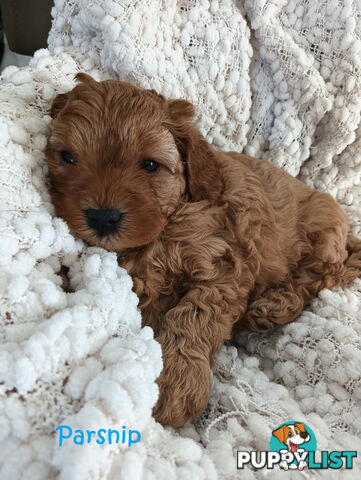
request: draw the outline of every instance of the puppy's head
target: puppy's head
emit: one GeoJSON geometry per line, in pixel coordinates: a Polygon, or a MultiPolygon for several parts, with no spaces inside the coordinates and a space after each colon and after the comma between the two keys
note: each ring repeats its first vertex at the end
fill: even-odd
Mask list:
{"type": "Polygon", "coordinates": [[[90,244],[117,251],[143,246],[151,242],[158,236],[177,207],[187,197],[186,190],[194,201],[214,196],[214,189],[219,181],[212,150],[191,123],[194,112],[191,104],[183,100],[168,101],[153,91],[140,89],[128,83],[112,80],[97,82],[85,74],[78,74],[76,79],[80,82],[72,91],[56,96],[51,109],[52,131],[48,147],[48,160],[52,198],[57,214],[66,220],[70,228],[90,244]]]}

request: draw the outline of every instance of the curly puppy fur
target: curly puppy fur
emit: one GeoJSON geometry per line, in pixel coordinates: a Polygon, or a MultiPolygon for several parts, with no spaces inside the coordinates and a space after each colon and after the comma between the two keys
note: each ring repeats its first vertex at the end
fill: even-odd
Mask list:
{"type": "Polygon", "coordinates": [[[202,412],[207,405],[210,389],[210,368],[215,353],[234,331],[245,328],[263,332],[295,320],[321,289],[345,285],[361,273],[361,241],[348,234],[348,222],[346,216],[330,195],[314,191],[272,164],[233,152],[218,152],[204,139],[192,121],[194,114],[193,106],[185,100],[167,100],[156,92],[140,89],[128,83],[113,80],[97,82],[85,74],[77,74],[78,84],[72,91],[56,96],[51,110],[52,130],[48,151],[52,198],[58,215],[65,219],[71,229],[87,242],[118,253],[119,262],[132,275],[144,324],[151,326],[162,347],[164,368],[158,380],[160,395],[152,414],[160,423],[179,426],[202,412]],[[89,224],[85,212],[108,208],[121,211],[122,224],[110,235],[99,235],[89,224]],[[160,163],[153,172],[145,170],[145,160],[160,163]]]}

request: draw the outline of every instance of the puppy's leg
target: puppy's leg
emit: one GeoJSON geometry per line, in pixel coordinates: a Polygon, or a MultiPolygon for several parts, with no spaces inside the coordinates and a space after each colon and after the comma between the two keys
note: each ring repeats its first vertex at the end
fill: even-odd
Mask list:
{"type": "Polygon", "coordinates": [[[288,285],[283,287],[270,289],[265,292],[261,297],[255,299],[249,304],[244,316],[237,324],[234,331],[235,334],[243,329],[248,328],[258,332],[264,332],[293,321],[298,317],[304,308],[305,304],[305,300],[302,294],[294,290],[293,285],[288,285]]]}
{"type": "Polygon", "coordinates": [[[347,233],[349,228],[347,217],[340,207],[330,195],[322,193],[315,192],[310,201],[304,207],[302,221],[307,233],[307,237],[310,241],[312,249],[312,254],[314,261],[323,260],[322,268],[320,271],[324,278],[325,284],[322,286],[329,289],[338,286],[344,287],[351,281],[361,275],[361,240],[347,233]]]}
{"type": "Polygon", "coordinates": [[[357,238],[352,235],[348,235],[347,240],[347,250],[349,255],[344,264],[344,268],[341,275],[339,279],[340,285],[344,287],[352,280],[361,276],[361,240],[357,238]]]}
{"type": "MultiPolygon", "coordinates": [[[[256,331],[263,332],[290,322],[294,321],[311,300],[324,288],[332,289],[338,286],[344,287],[352,280],[361,276],[361,240],[349,234],[345,248],[335,247],[337,235],[330,238],[325,237],[326,244],[324,250],[327,260],[332,255],[334,263],[323,260],[312,254],[305,256],[292,274],[289,282],[277,288],[271,288],[250,303],[241,321],[235,328],[235,332],[247,326],[256,331]],[[345,259],[347,252],[349,256],[345,259]],[[338,259],[336,254],[338,250],[338,259]]],[[[317,244],[317,252],[322,252],[321,246],[317,244]]]]}
{"type": "Polygon", "coordinates": [[[311,197],[299,207],[300,213],[300,218],[299,227],[300,231],[306,235],[305,239],[312,250],[308,253],[317,259],[330,264],[337,264],[344,261],[347,257],[346,242],[347,244],[347,234],[349,227],[346,215],[330,194],[314,192],[311,197]]]}
{"type": "Polygon", "coordinates": [[[355,278],[357,269],[360,265],[360,245],[353,237],[348,240],[349,250],[356,251],[347,261],[348,253],[346,248],[347,240],[348,221],[345,214],[330,195],[317,192],[315,192],[304,202],[300,203],[299,210],[299,232],[304,246],[300,261],[290,274],[287,282],[283,282],[280,286],[266,290],[260,297],[256,298],[250,303],[243,319],[244,323],[254,330],[259,331],[265,331],[293,321],[299,316],[304,308],[318,293],[323,288],[333,288],[339,285],[345,285],[351,278],[355,278]]]}
{"type": "MultiPolygon", "coordinates": [[[[318,293],[322,288],[332,288],[334,277],[329,275],[330,269],[328,264],[311,256],[306,256],[302,262],[298,265],[288,282],[278,287],[266,290],[261,296],[256,298],[249,304],[244,316],[241,320],[241,326],[244,328],[248,327],[256,331],[263,332],[291,322],[296,320],[306,306],[318,293]]],[[[340,262],[333,265],[331,269],[333,274],[340,274],[344,265],[340,262]]]]}
{"type": "Polygon", "coordinates": [[[183,297],[176,307],[166,313],[161,329],[156,338],[162,346],[164,368],[160,376],[157,380],[160,392],[160,397],[153,411],[154,418],[161,423],[176,426],[181,426],[188,420],[197,416],[204,410],[208,402],[211,384],[210,369],[214,354],[231,335],[233,325],[245,309],[248,298],[240,299],[239,292],[223,287],[228,284],[214,285],[198,284],[183,297]]]}

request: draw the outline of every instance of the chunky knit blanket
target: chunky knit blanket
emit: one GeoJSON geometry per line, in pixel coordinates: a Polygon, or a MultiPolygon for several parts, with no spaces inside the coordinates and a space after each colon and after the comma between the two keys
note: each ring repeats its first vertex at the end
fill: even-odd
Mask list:
{"type": "MultiPolygon", "coordinates": [[[[161,351],[150,328],[141,329],[141,317],[129,274],[117,264],[116,254],[89,247],[70,233],[66,224],[54,215],[47,187],[46,146],[50,123],[49,108],[55,95],[73,88],[75,72],[86,71],[97,79],[118,78],[158,91],[168,97],[185,97],[196,105],[200,128],[207,139],[220,149],[241,151],[269,160],[319,190],[331,193],[348,213],[353,234],[361,236],[361,122],[361,4],[359,0],[92,0],[55,0],[48,50],[37,51],[28,68],[7,67],[1,78],[0,95],[0,479],[166,479],[259,479],[265,474],[261,471],[236,469],[236,450],[268,450],[272,430],[286,420],[304,421],[315,432],[319,450],[361,450],[361,280],[356,280],[344,290],[322,291],[297,321],[267,335],[246,332],[220,350],[214,363],[211,399],[205,413],[181,429],[163,428],[152,419],[151,410],[158,396],[155,381],[162,368],[161,351]],[[140,431],[142,440],[129,447],[123,443],[78,445],[66,440],[61,448],[55,427],[69,424],[73,429],[130,428],[140,431]],[[64,271],[71,286],[64,289],[64,271]]],[[[352,471],[309,470],[306,478],[360,478],[360,463],[357,459],[352,471]]],[[[280,479],[279,470],[267,472],[270,479],[280,479]]]]}

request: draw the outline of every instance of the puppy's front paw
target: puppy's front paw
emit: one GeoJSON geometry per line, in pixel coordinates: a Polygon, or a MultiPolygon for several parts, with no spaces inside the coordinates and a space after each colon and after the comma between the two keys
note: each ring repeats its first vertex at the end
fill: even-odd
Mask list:
{"type": "Polygon", "coordinates": [[[186,358],[182,355],[164,356],[164,368],[160,376],[157,381],[160,391],[160,395],[158,401],[153,410],[153,417],[161,424],[179,427],[203,412],[207,405],[210,391],[210,366],[208,361],[194,360],[190,358],[186,358]]]}

